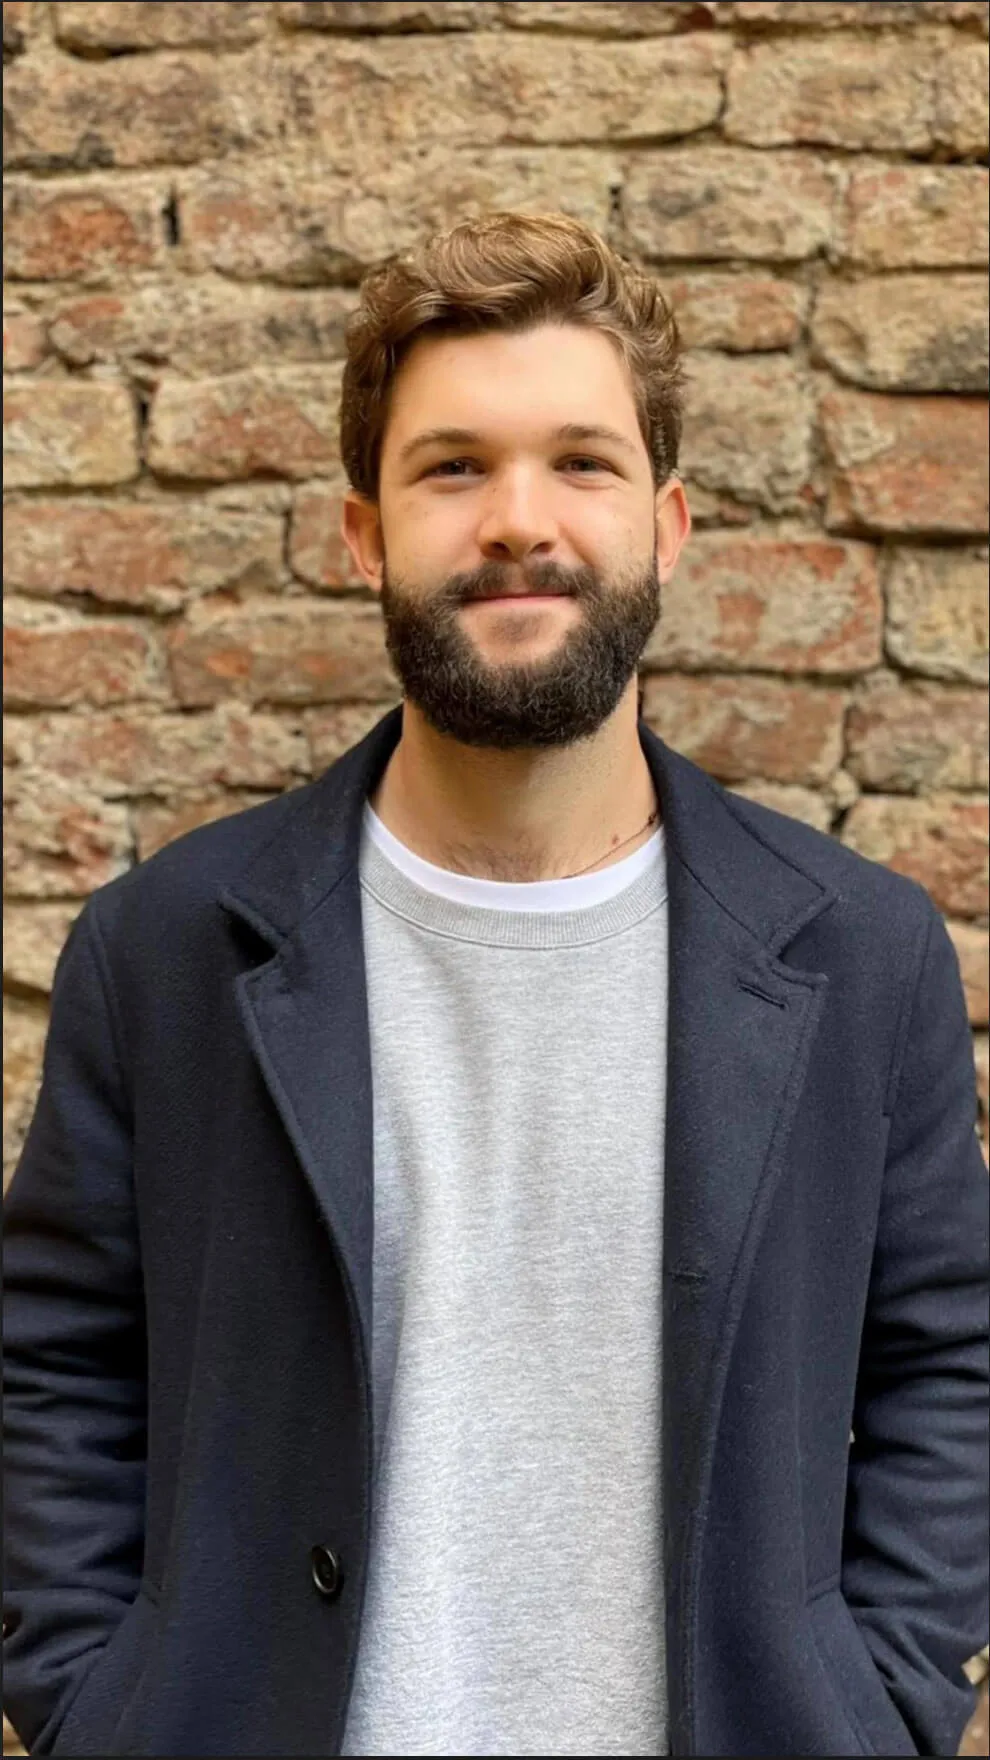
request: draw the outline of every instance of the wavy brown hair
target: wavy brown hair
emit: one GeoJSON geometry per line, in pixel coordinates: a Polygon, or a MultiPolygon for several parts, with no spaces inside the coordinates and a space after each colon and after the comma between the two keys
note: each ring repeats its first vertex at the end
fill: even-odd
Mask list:
{"type": "Polygon", "coordinates": [[[373,501],[378,500],[380,460],[392,386],[404,355],[420,337],[497,331],[518,333],[543,323],[565,322],[594,328],[609,336],[629,370],[641,433],[652,465],[655,487],[662,485],[676,469],[682,421],[683,371],[677,322],[655,279],[615,252],[592,228],[563,214],[504,211],[467,219],[429,238],[412,251],[387,258],[363,276],[359,304],[348,320],[340,415],[340,454],[352,488],[373,501]]]}

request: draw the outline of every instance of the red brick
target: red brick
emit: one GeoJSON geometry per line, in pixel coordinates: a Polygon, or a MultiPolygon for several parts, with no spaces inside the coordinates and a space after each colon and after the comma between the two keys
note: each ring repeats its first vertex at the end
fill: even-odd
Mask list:
{"type": "MultiPolygon", "coordinates": [[[[20,1154],[34,1108],[41,1075],[42,1061],[48,1022],[48,1007],[37,997],[5,996],[3,1001],[3,1185],[6,1190],[20,1154]]],[[[12,1726],[4,1720],[4,1755],[14,1755],[26,1752],[16,1740],[12,1726]]]]}
{"type": "Polygon", "coordinates": [[[56,961],[80,908],[79,901],[50,903],[12,904],[5,911],[3,957],[4,987],[35,991],[41,994],[50,994],[56,961]]]}
{"type": "Polygon", "coordinates": [[[55,774],[67,783],[83,783],[106,797],[170,795],[177,789],[282,789],[309,774],[309,743],[297,716],[249,710],[238,704],[225,704],[218,709],[199,713],[159,713],[146,705],[116,710],[8,717],[6,760],[8,772],[29,771],[35,775],[55,774]]]}
{"type": "Polygon", "coordinates": [[[837,687],[818,687],[753,676],[652,676],[643,674],[643,717],[663,739],[723,782],[734,783],[755,779],[819,785],[838,769],[842,752],[842,727],[846,693],[837,687]]]}
{"type": "Polygon", "coordinates": [[[4,579],[7,589],[41,598],[80,593],[110,604],[167,611],[179,608],[189,598],[216,591],[258,591],[275,587],[281,576],[282,516],[276,511],[220,508],[178,502],[165,505],[33,500],[9,505],[4,516],[4,579]]]}
{"type": "MultiPolygon", "coordinates": [[[[505,22],[510,28],[541,30],[548,28],[586,33],[594,36],[663,34],[673,32],[710,29],[715,24],[718,10],[715,0],[630,0],[612,0],[605,6],[596,0],[547,0],[506,0],[502,9],[505,22]]],[[[346,0],[338,10],[347,11],[346,0]]],[[[436,9],[446,11],[445,4],[436,9]]]]}
{"type": "Polygon", "coordinates": [[[985,392],[988,385],[988,314],[986,277],[968,274],[940,275],[888,274],[855,282],[846,279],[825,284],[818,296],[812,327],[812,340],[816,358],[828,365],[839,378],[870,389],[891,390],[985,392]]]}
{"type": "Polygon", "coordinates": [[[9,786],[4,809],[4,893],[11,898],[84,897],[101,885],[127,870],[132,860],[132,837],[127,807],[106,801],[75,783],[67,786],[58,777],[46,777],[43,789],[32,775],[9,786]]]}
{"type": "Polygon", "coordinates": [[[16,280],[68,280],[92,283],[103,281],[124,271],[154,267],[162,249],[160,209],[165,198],[160,188],[126,177],[118,183],[92,182],[49,185],[8,180],[4,193],[4,249],[6,278],[16,280]]]}
{"type": "Polygon", "coordinates": [[[309,738],[313,775],[320,774],[366,735],[389,710],[397,706],[401,698],[393,677],[390,690],[372,701],[359,703],[342,702],[307,711],[303,717],[309,738]]]}
{"type": "Polygon", "coordinates": [[[990,1019],[990,938],[986,929],[969,924],[950,922],[947,925],[958,957],[970,1021],[973,1026],[987,1026],[990,1019]]]}
{"type": "Polygon", "coordinates": [[[145,0],[60,0],[55,9],[56,39],[65,47],[86,52],[178,48],[200,45],[207,47],[227,47],[256,40],[265,29],[265,6],[258,0],[157,0],[154,5],[145,0]]]}
{"type": "Polygon", "coordinates": [[[228,699],[274,704],[313,703],[388,695],[394,684],[385,649],[381,615],[378,605],[291,601],[234,611],[195,606],[186,621],[177,627],[171,639],[171,662],[177,700],[185,706],[207,705],[228,699]]]}
{"type": "Polygon", "coordinates": [[[137,856],[139,861],[145,860],[169,843],[204,824],[213,823],[274,797],[264,794],[241,794],[225,793],[202,798],[179,800],[162,804],[143,804],[134,809],[137,856]]]}
{"type": "Polygon", "coordinates": [[[926,31],[934,17],[938,22],[986,27],[988,13],[987,0],[937,0],[934,7],[929,0],[924,5],[915,0],[851,0],[730,0],[723,10],[725,20],[748,32],[782,27],[787,30],[811,29],[816,31],[851,28],[865,30],[893,27],[916,27],[926,31]]]}
{"type": "Polygon", "coordinates": [[[140,289],[87,295],[59,307],[49,324],[52,347],[72,366],[108,361],[123,365],[128,372],[154,388],[166,367],[184,374],[215,376],[254,367],[268,361],[283,366],[299,361],[324,362],[344,354],[344,322],[358,300],[355,291],[333,288],[296,292],[278,289],[217,287],[198,278],[187,284],[158,283],[140,289]]]}
{"type": "Polygon", "coordinates": [[[458,31],[485,28],[498,23],[503,9],[497,0],[282,0],[277,9],[280,23],[287,29],[356,32],[458,31]]]}
{"type": "Polygon", "coordinates": [[[955,917],[978,918],[987,912],[988,805],[984,802],[942,794],[922,798],[864,796],[852,806],[843,829],[842,840],[861,853],[923,884],[940,910],[955,917]]]}
{"type": "Polygon", "coordinates": [[[148,464],[155,473],[168,478],[225,481],[272,474],[296,479],[324,472],[339,463],[337,420],[340,390],[339,367],[253,370],[198,383],[167,379],[162,382],[152,405],[148,441],[148,464]]]}
{"type": "Polygon", "coordinates": [[[807,497],[811,468],[812,401],[803,377],[788,357],[780,355],[754,360],[699,353],[690,357],[680,468],[691,483],[778,511],[803,508],[807,497]]]}
{"type": "Polygon", "coordinates": [[[831,828],[832,811],[828,798],[809,788],[790,784],[757,780],[733,788],[731,792],[812,826],[815,829],[825,832],[831,828]]]}
{"type": "Polygon", "coordinates": [[[40,20],[42,7],[38,0],[3,0],[2,14],[3,30],[3,60],[5,65],[23,53],[40,20]]]}
{"type": "Polygon", "coordinates": [[[156,633],[123,622],[92,618],[81,619],[67,611],[31,607],[36,617],[13,622],[16,612],[11,611],[4,629],[4,703],[9,707],[69,706],[81,703],[101,705],[162,695],[160,659],[156,633]]]}
{"type": "Polygon", "coordinates": [[[5,311],[3,321],[3,368],[5,372],[29,371],[37,367],[45,357],[47,350],[47,338],[45,324],[35,313],[20,311],[5,311]]]}
{"type": "Polygon", "coordinates": [[[846,674],[876,666],[881,661],[883,610],[874,552],[870,546],[838,543],[822,538],[779,540],[754,535],[710,532],[696,536],[684,549],[673,576],[663,587],[660,622],[644,656],[644,664],[692,668],[714,667],[846,674]]]}
{"type": "Polygon", "coordinates": [[[12,379],[4,395],[4,475],[6,488],[107,486],[131,480],[139,470],[137,421],[133,401],[125,388],[115,384],[46,379],[32,381],[12,379]]]}
{"type": "Polygon", "coordinates": [[[990,784],[988,772],[988,705],[986,691],[899,679],[896,675],[878,672],[857,688],[847,722],[847,767],[864,787],[891,792],[945,789],[986,789],[990,784]]]}
{"type": "Polygon", "coordinates": [[[887,645],[891,658],[908,670],[935,677],[986,685],[990,680],[990,603],[987,596],[990,560],[986,549],[903,548],[891,551],[885,587],[887,614],[887,645]]]}
{"type": "Polygon", "coordinates": [[[311,173],[276,161],[267,169],[236,170],[230,167],[186,174],[179,181],[179,205],[183,240],[189,263],[197,269],[213,268],[234,279],[324,288],[335,280],[355,281],[364,270],[384,257],[414,246],[423,236],[492,207],[534,211],[557,208],[604,232],[609,228],[610,186],[621,180],[621,163],[613,151],[581,148],[460,148],[453,157],[444,143],[422,141],[408,151],[361,155],[359,179],[346,169],[311,173]]]}
{"type": "Polygon", "coordinates": [[[969,535],[988,531],[987,407],[984,399],[938,397],[916,398],[835,392],[825,395],[822,406],[825,440],[831,464],[825,525],[836,530],[969,535]]]}
{"type": "Polygon", "coordinates": [[[236,81],[225,62],[164,53],[153,56],[124,56],[102,61],[26,57],[12,66],[5,81],[6,162],[11,169],[52,172],[191,163],[238,149],[258,148],[274,137],[274,108],[279,96],[270,56],[239,58],[236,81]]]}
{"type": "Polygon", "coordinates": [[[429,142],[444,142],[448,152],[505,144],[528,145],[673,139],[715,125],[721,108],[723,72],[732,51],[729,39],[712,31],[618,42],[520,32],[449,33],[439,55],[435,36],[382,34],[372,45],[359,39],[286,38],[279,91],[285,125],[304,152],[362,175],[372,141],[378,153],[415,151],[429,142]]]}
{"type": "Polygon", "coordinates": [[[798,340],[810,301],[809,290],[797,283],[767,276],[705,272],[663,279],[663,290],[675,311],[684,348],[719,348],[734,352],[788,349],[798,340]]]}
{"type": "Polygon", "coordinates": [[[707,143],[703,146],[675,147],[630,158],[623,186],[623,211],[628,242],[636,253],[665,265],[676,259],[769,259],[778,263],[802,261],[822,251],[831,241],[836,221],[838,184],[836,168],[809,154],[756,152],[741,147],[707,143]]]}
{"type": "Polygon", "coordinates": [[[364,585],[340,532],[345,482],[341,479],[321,485],[307,485],[296,493],[290,531],[289,560],[293,573],[311,585],[324,588],[338,588],[364,585]]]}
{"type": "Polygon", "coordinates": [[[871,269],[914,268],[974,268],[984,272],[990,243],[988,216],[989,179],[987,169],[977,166],[909,165],[854,166],[850,172],[838,252],[839,257],[871,269]]]}
{"type": "MultiPolygon", "coordinates": [[[[844,36],[827,39],[778,39],[735,53],[729,73],[727,106],[723,126],[725,138],[761,147],[796,143],[917,153],[931,150],[935,142],[935,101],[936,61],[928,38],[893,41],[844,36]]],[[[981,45],[966,45],[978,53],[981,45]]]]}

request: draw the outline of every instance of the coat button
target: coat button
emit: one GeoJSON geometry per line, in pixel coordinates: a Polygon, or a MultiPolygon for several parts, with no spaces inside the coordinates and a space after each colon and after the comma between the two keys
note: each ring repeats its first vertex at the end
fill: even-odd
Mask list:
{"type": "Polygon", "coordinates": [[[325,1545],[316,1545],[311,1549],[310,1560],[312,1579],[318,1592],[328,1599],[336,1599],[342,1586],[343,1576],[339,1560],[333,1551],[325,1545]]]}

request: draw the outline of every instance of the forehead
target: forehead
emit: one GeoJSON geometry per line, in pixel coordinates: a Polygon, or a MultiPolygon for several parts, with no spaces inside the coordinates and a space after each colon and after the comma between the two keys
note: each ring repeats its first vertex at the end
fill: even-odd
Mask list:
{"type": "Polygon", "coordinates": [[[402,362],[393,387],[384,450],[394,455],[420,430],[437,426],[469,427],[499,440],[536,437],[565,424],[605,421],[641,445],[631,380],[615,345],[600,332],[574,325],[543,325],[525,332],[420,338],[402,362]]]}

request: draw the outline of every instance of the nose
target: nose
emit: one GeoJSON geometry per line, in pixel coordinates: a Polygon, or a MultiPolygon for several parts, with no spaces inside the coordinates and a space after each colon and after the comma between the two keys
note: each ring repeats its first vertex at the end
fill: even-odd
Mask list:
{"type": "Polygon", "coordinates": [[[479,547],[486,559],[522,561],[526,559],[551,559],[559,541],[559,530],[556,518],[546,498],[526,475],[518,473],[492,483],[478,530],[479,547]]]}

